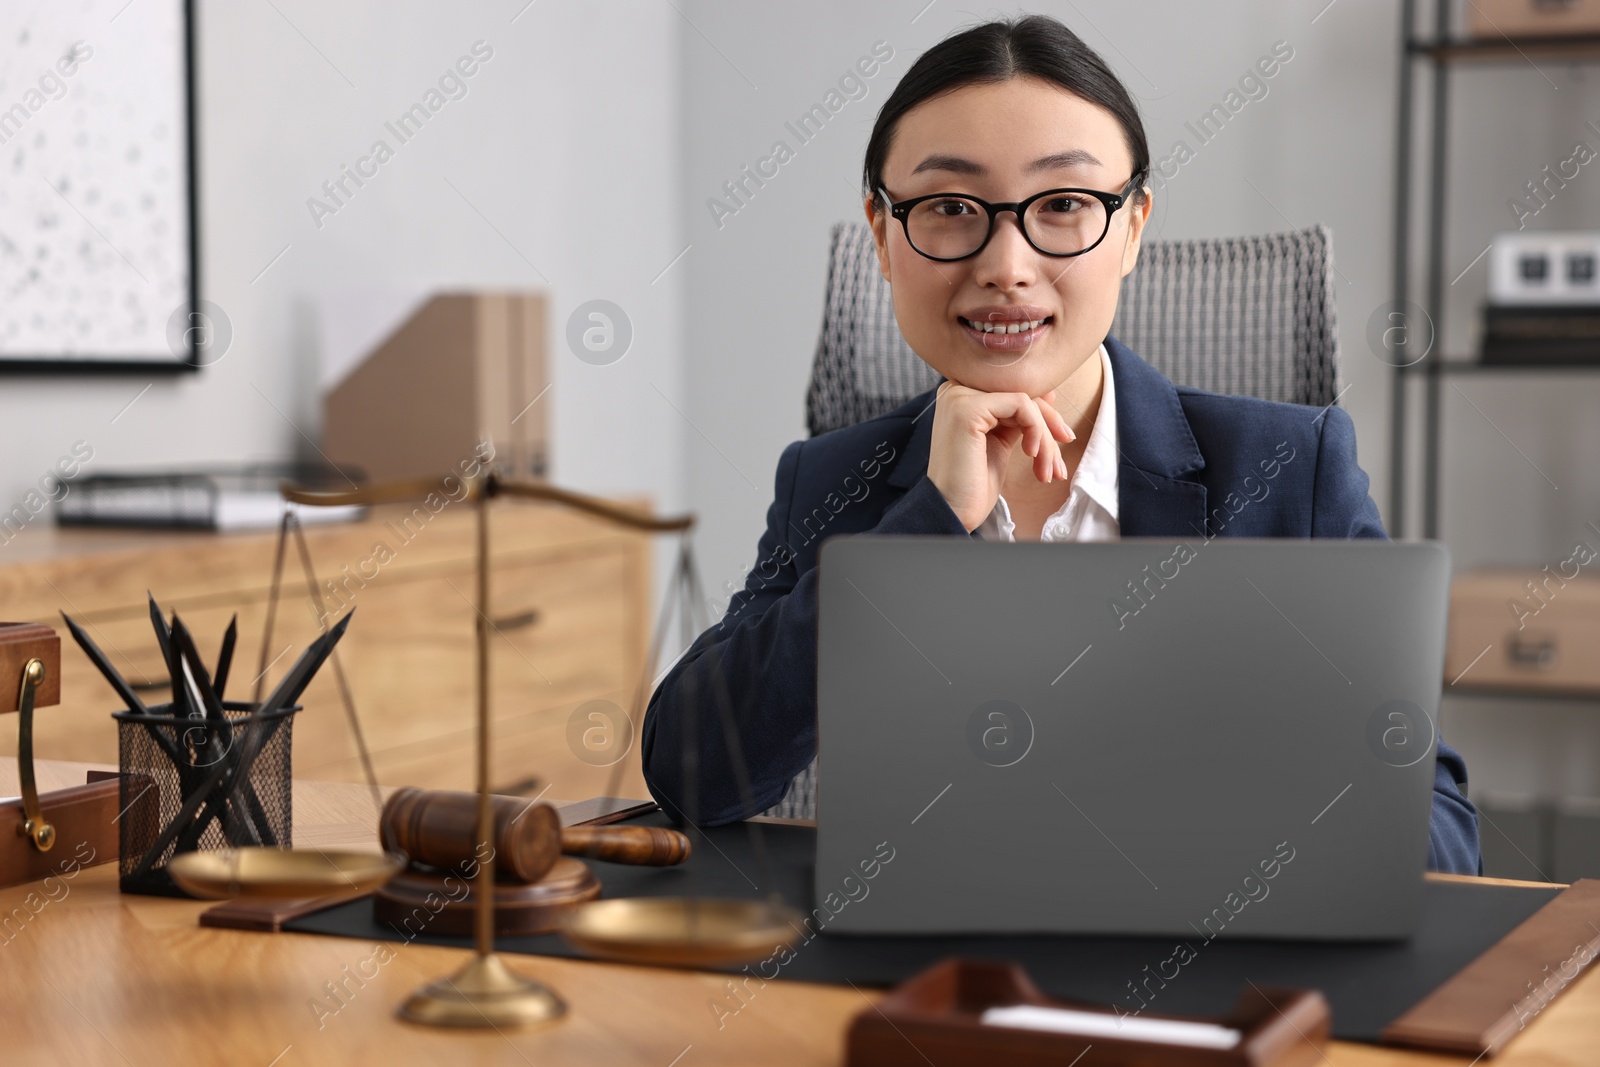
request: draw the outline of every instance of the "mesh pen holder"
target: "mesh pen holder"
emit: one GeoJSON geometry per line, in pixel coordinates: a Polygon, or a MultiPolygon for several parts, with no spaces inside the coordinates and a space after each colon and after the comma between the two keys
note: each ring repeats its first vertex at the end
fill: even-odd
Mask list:
{"type": "Polygon", "coordinates": [[[119,831],[121,892],[186,897],[165,868],[173,857],[184,852],[254,846],[289,847],[292,843],[292,727],[298,704],[257,717],[254,703],[229,701],[223,703],[225,723],[174,715],[172,704],[150,705],[144,713],[123,710],[112,714],[118,724],[121,783],[119,831]],[[197,803],[192,817],[177,825],[185,806],[197,803]]]}

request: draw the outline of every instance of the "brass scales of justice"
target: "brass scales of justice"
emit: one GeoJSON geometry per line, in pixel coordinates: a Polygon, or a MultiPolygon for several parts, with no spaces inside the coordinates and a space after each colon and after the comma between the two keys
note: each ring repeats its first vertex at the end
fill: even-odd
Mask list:
{"type": "MultiPolygon", "coordinates": [[[[590,955],[621,961],[689,966],[751,962],[794,943],[801,934],[801,916],[774,891],[764,900],[681,897],[612,898],[574,905],[560,932],[569,943],[590,955]]],[[[489,761],[491,725],[489,687],[489,501],[499,497],[546,502],[579,510],[611,523],[644,532],[680,534],[678,560],[629,714],[635,738],[676,600],[685,642],[710,624],[698,618],[704,599],[689,542],[694,516],[655,517],[598,498],[490,471],[466,481],[465,499],[475,512],[475,593],[477,842],[480,847],[494,840],[489,761]]],[[[555,1021],[567,1011],[563,1000],[546,986],[515,973],[494,950],[494,851],[489,849],[474,878],[474,957],[458,970],[415,991],[397,1010],[402,1019],[426,1025],[469,1028],[516,1026],[555,1021]]],[[[245,847],[178,855],[167,866],[175,882],[197,896],[220,898],[241,895],[304,897],[376,890],[405,866],[405,854],[287,848],[245,847]]],[[[280,490],[285,501],[305,507],[420,503],[443,479],[393,482],[341,491],[312,491],[284,483],[280,490]]],[[[319,589],[304,534],[292,509],[286,509],[280,528],[260,665],[265,674],[288,536],[293,531],[308,586],[319,589]]],[[[382,810],[381,793],[337,649],[331,653],[336,681],[375,806],[382,810]]],[[[724,682],[719,673],[714,696],[742,795],[749,807],[752,792],[724,682]]],[[[765,883],[775,885],[758,825],[749,823],[752,841],[765,883]]],[[[616,760],[606,795],[615,794],[624,763],[616,760]]],[[[689,763],[691,799],[696,791],[693,763],[689,763]]],[[[697,725],[691,719],[685,731],[692,744],[697,725]]],[[[329,627],[326,613],[317,612],[324,633],[329,627]]]]}

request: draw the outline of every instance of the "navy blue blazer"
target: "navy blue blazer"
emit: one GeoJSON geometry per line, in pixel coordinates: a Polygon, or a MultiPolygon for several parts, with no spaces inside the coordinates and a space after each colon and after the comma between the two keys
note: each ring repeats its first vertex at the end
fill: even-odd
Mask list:
{"type": "MultiPolygon", "coordinates": [[[[932,391],[885,415],[789,445],[778,463],[774,501],[745,588],[732,597],[723,620],[700,635],[652,695],[642,733],[642,764],[649,789],[667,812],[712,825],[743,819],[776,803],[817,752],[816,700],[817,552],[824,537],[840,534],[970,535],[926,475],[933,417],[920,418],[933,402],[932,391]],[[753,803],[744,804],[711,697],[716,683],[727,686],[744,756],[753,803]],[[685,708],[697,709],[698,796],[691,808],[683,773],[685,708]],[[721,682],[710,668],[720,662],[721,682]]],[[[1353,426],[1346,412],[1180,388],[1112,337],[1105,340],[1114,378],[1119,442],[1119,523],[1122,536],[1170,536],[1386,538],[1357,459],[1353,426]],[[1260,483],[1263,457],[1273,457],[1281,441],[1305,459],[1279,466],[1270,495],[1246,507],[1240,492],[1260,483]]],[[[1430,868],[1473,875],[1481,869],[1476,810],[1465,797],[1465,761],[1442,742],[1438,745],[1429,850],[1430,868]]]]}

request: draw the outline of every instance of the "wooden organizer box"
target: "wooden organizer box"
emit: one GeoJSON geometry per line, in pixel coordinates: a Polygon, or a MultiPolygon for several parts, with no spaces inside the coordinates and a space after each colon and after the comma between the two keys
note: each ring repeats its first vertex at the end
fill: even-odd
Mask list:
{"type": "MultiPolygon", "coordinates": [[[[518,793],[532,776],[557,797],[605,794],[611,767],[582,759],[571,740],[594,722],[570,726],[580,706],[599,699],[628,710],[640,675],[649,637],[649,538],[564,508],[510,501],[491,505],[491,700],[495,721],[490,784],[497,792],[518,793]]],[[[446,789],[470,788],[474,778],[474,526],[471,504],[446,501],[435,512],[423,505],[374,508],[365,521],[307,528],[305,534],[328,612],[357,611],[340,651],[380,783],[446,789]]],[[[166,674],[148,617],[147,590],[189,624],[209,661],[232,614],[238,611],[240,636],[229,695],[247,700],[253,687],[270,590],[277,532],[218,533],[52,528],[24,529],[0,558],[0,606],[9,617],[59,625],[62,610],[81,623],[149,704],[166,700],[166,674]]],[[[60,681],[61,706],[38,718],[34,747],[39,758],[117,764],[116,695],[77,648],[68,648],[60,681]]],[[[326,670],[307,689],[294,728],[294,777],[302,779],[365,781],[332,670],[326,670]]],[[[285,563],[269,686],[318,630],[293,544],[285,563]]],[[[635,736],[619,789],[623,795],[645,795],[635,736]]],[[[16,730],[0,731],[0,756],[16,753],[16,730]]]]}
{"type": "Polygon", "coordinates": [[[920,1067],[932,1061],[943,1067],[1056,1067],[1070,1063],[1076,1067],[1304,1067],[1319,1062],[1330,1035],[1330,1012],[1321,992],[1247,988],[1230,1014],[1216,1019],[1171,1019],[1188,1023],[1211,1023],[1240,1031],[1240,1040],[1231,1049],[1205,1048],[1100,1035],[1086,1036],[986,1024],[980,1019],[986,1009],[1022,1005],[1064,1009],[1113,1019],[1117,1014],[1110,1008],[1054,1001],[1037,989],[1027,975],[1015,965],[955,959],[938,963],[897,987],[873,1007],[863,1010],[853,1020],[846,1035],[847,1067],[920,1067]]]}
{"type": "Polygon", "coordinates": [[[32,882],[81,867],[118,859],[117,808],[120,784],[117,775],[91,772],[88,784],[37,794],[29,735],[36,733],[34,710],[58,704],[60,695],[60,639],[50,626],[28,623],[0,623],[0,702],[0,712],[18,712],[19,781],[23,796],[0,804],[0,887],[32,882]],[[29,684],[27,671],[36,660],[42,675],[29,684]]]}

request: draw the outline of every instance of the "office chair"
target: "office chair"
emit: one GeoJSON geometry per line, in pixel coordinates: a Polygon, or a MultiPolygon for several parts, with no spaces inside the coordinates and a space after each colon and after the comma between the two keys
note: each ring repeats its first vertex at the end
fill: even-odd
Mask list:
{"type": "MultiPolygon", "coordinates": [[[[1288,233],[1181,241],[1144,241],[1136,269],[1124,280],[1111,333],[1176,383],[1211,391],[1324,407],[1339,396],[1337,339],[1330,230],[1324,225],[1288,233]]],[[[806,401],[807,427],[812,436],[890,411],[935,385],[939,376],[912,352],[896,325],[889,285],[879,271],[871,233],[865,224],[840,222],[833,225],[822,327],[806,401]]],[[[783,799],[763,814],[791,818],[815,818],[816,760],[790,782],[783,799]]]]}

